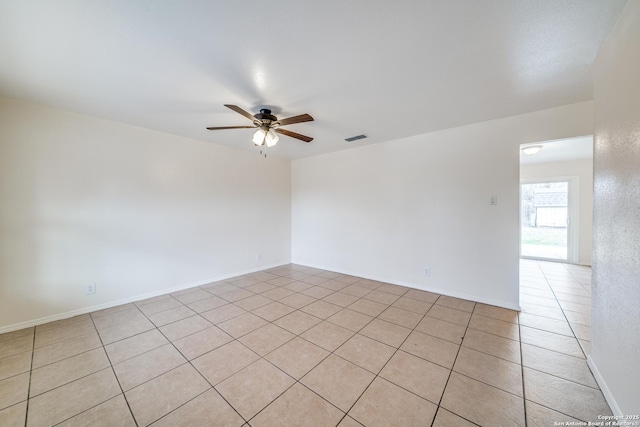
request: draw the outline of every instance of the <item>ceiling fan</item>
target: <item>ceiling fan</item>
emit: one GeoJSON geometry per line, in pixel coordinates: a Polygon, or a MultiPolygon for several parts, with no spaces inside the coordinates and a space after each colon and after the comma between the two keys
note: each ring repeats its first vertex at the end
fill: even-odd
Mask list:
{"type": "Polygon", "coordinates": [[[258,128],[254,135],[252,140],[254,145],[272,147],[278,142],[279,138],[277,134],[281,134],[310,143],[314,138],[280,128],[285,126],[297,123],[313,121],[313,117],[308,114],[299,115],[279,120],[277,117],[271,114],[271,110],[266,108],[261,109],[259,113],[252,115],[238,106],[225,104],[226,107],[240,114],[253,122],[253,126],[235,126],[213,127],[207,127],[208,130],[235,129],[254,128],[258,128]]]}

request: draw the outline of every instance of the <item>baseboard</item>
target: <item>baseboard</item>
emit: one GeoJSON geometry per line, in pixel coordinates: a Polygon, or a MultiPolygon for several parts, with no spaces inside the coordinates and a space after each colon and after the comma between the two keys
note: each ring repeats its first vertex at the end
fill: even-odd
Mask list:
{"type": "Polygon", "coordinates": [[[82,308],[36,319],[0,327],[0,334],[6,333],[43,324],[97,311],[154,297],[168,294],[218,281],[277,267],[288,263],[279,263],[277,264],[260,266],[260,268],[246,270],[186,284],[170,288],[138,295],[101,304],[82,308]]]}
{"type": "Polygon", "coordinates": [[[595,379],[612,411],[613,415],[622,416],[623,414],[604,378],[601,374],[594,360],[593,360],[589,354],[587,357],[587,363],[593,374],[595,379]]]}
{"type": "Polygon", "coordinates": [[[392,284],[435,293],[452,297],[473,301],[517,311],[521,311],[520,306],[506,301],[496,300],[489,298],[485,298],[474,295],[438,288],[421,286],[414,283],[406,282],[384,277],[367,275],[360,272],[346,271],[336,270],[336,268],[317,265],[298,263],[292,260],[292,263],[325,270],[332,271],[339,273],[363,278],[392,284]]]}
{"type": "MultiPolygon", "coordinates": [[[[278,263],[271,265],[264,265],[259,268],[245,270],[200,281],[181,285],[175,287],[134,296],[106,303],[95,305],[27,321],[0,327],[0,334],[14,331],[72,317],[97,311],[154,297],[168,294],[218,281],[280,266],[288,263],[278,263]]],[[[363,278],[426,291],[457,298],[464,299],[513,310],[520,311],[520,306],[508,302],[486,298],[459,292],[453,292],[449,290],[432,287],[428,287],[384,277],[372,276],[360,272],[335,270],[335,268],[318,265],[297,263],[307,266],[363,278]]]]}

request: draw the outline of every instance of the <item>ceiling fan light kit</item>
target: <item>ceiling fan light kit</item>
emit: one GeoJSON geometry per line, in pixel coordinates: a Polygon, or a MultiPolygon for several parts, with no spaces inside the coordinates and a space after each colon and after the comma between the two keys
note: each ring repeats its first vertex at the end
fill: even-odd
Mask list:
{"type": "Polygon", "coordinates": [[[522,148],[522,152],[527,155],[533,155],[539,152],[543,147],[542,145],[531,145],[523,147],[522,148]]]}
{"type": "Polygon", "coordinates": [[[267,147],[271,147],[276,145],[279,140],[279,137],[272,128],[267,132],[266,137],[266,143],[267,147]]]}
{"type": "Polygon", "coordinates": [[[275,116],[271,114],[271,109],[262,108],[259,113],[252,115],[239,107],[234,105],[225,104],[226,107],[253,121],[253,126],[236,126],[214,127],[207,127],[208,130],[234,129],[249,128],[258,128],[253,136],[252,141],[255,146],[260,146],[273,147],[279,142],[279,134],[285,135],[309,143],[314,138],[283,129],[280,127],[303,122],[314,121],[313,117],[308,114],[299,115],[280,120],[275,116]]]}
{"type": "Polygon", "coordinates": [[[266,144],[267,147],[272,147],[276,145],[279,140],[279,137],[272,128],[267,131],[261,128],[256,131],[253,136],[252,140],[255,146],[262,146],[266,144]]]}

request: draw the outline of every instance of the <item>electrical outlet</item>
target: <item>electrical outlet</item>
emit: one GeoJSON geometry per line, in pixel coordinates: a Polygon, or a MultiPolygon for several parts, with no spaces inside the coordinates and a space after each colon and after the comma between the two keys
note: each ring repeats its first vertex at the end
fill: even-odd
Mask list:
{"type": "Polygon", "coordinates": [[[425,268],[424,272],[425,276],[430,277],[431,275],[431,271],[430,267],[426,267],[428,268],[425,268]]]}
{"type": "Polygon", "coordinates": [[[85,285],[85,295],[89,295],[97,293],[96,292],[96,284],[94,283],[90,283],[85,285]]]}
{"type": "Polygon", "coordinates": [[[259,262],[262,260],[262,255],[263,254],[259,253],[257,254],[256,255],[256,261],[259,262]]]}

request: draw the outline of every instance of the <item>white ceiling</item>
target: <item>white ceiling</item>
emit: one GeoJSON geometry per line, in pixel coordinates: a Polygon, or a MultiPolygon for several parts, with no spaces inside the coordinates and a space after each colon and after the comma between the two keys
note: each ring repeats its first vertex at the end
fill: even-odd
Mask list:
{"type": "Polygon", "coordinates": [[[592,99],[592,62],[627,0],[421,0],[258,1],[156,0],[0,0],[0,94],[126,123],[244,149],[251,149],[251,129],[208,131],[204,127],[251,124],[246,119],[222,106],[233,103],[253,113],[268,105],[280,118],[307,112],[315,117],[316,122],[292,125],[287,129],[315,137],[310,145],[284,136],[271,153],[293,159],[592,99]],[[363,133],[370,138],[348,144],[344,138],[363,133]]]}
{"type": "Polygon", "coordinates": [[[527,155],[520,151],[520,160],[521,164],[526,164],[554,162],[589,159],[593,159],[593,136],[583,136],[585,137],[570,138],[559,140],[541,142],[534,144],[523,144],[522,147],[530,145],[541,145],[542,147],[540,151],[533,155],[527,155]]]}

